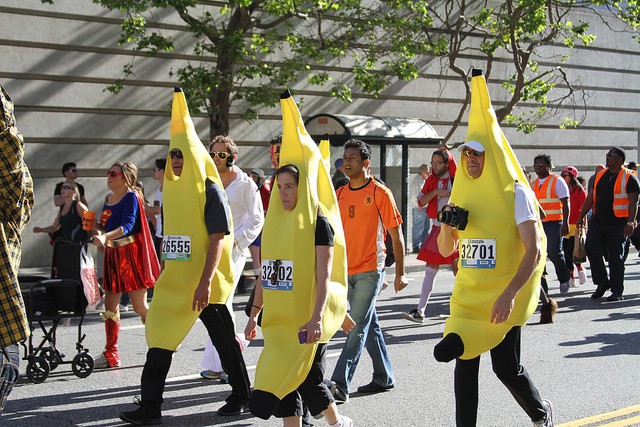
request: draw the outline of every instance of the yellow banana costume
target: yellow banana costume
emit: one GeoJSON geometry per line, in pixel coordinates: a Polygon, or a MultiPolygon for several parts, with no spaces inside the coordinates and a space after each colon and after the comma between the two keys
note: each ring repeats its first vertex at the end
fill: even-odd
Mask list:
{"type": "MultiPolygon", "coordinates": [[[[206,178],[223,188],[215,165],[197,135],[188,110],[184,93],[179,89],[175,90],[173,100],[170,133],[170,150],[181,149],[184,159],[183,169],[180,176],[175,176],[171,167],[171,160],[168,156],[163,187],[163,212],[165,223],[163,230],[165,237],[174,236],[188,236],[191,242],[190,260],[166,260],[164,269],[156,284],[153,300],[148,313],[146,323],[146,336],[148,347],[165,349],[175,351],[193,325],[200,312],[192,310],[193,296],[202,274],[209,243],[208,235],[204,220],[204,212],[206,199],[205,188],[206,178]]],[[[223,239],[223,253],[211,284],[210,304],[224,304],[229,297],[234,283],[231,256],[234,240],[232,232],[223,239]]]]}
{"type": "MultiPolygon", "coordinates": [[[[447,320],[444,335],[455,333],[461,337],[464,347],[461,359],[471,359],[493,348],[502,341],[506,334],[513,326],[523,326],[535,310],[538,302],[540,281],[546,259],[544,254],[532,276],[515,298],[514,309],[507,321],[500,324],[491,323],[490,318],[494,303],[513,277],[525,252],[514,217],[515,201],[514,185],[516,180],[526,186],[527,180],[513,151],[501,130],[492,107],[485,79],[479,71],[475,70],[472,79],[471,103],[466,141],[478,141],[485,148],[485,163],[481,176],[474,180],[468,176],[465,155],[453,186],[450,202],[469,210],[469,221],[465,231],[458,231],[461,244],[475,240],[495,241],[495,268],[468,268],[460,261],[450,305],[451,315],[447,320]]],[[[546,248],[546,237],[539,217],[537,223],[542,241],[542,248],[546,248]]]]}
{"type": "Polygon", "coordinates": [[[265,343],[256,370],[254,388],[274,395],[280,400],[298,387],[308,375],[318,344],[300,344],[298,340],[298,328],[310,320],[314,308],[316,293],[315,234],[318,206],[329,220],[335,231],[333,263],[325,312],[323,317],[321,343],[327,343],[341,325],[346,313],[347,277],[345,240],[336,199],[329,173],[319,149],[306,131],[299,111],[288,90],[280,97],[283,117],[283,134],[279,165],[294,164],[300,171],[297,203],[294,211],[285,211],[280,200],[278,188],[274,187],[262,234],[262,252],[263,266],[270,261],[280,260],[293,263],[293,285],[291,290],[263,289],[264,305],[262,328],[265,343]]]}

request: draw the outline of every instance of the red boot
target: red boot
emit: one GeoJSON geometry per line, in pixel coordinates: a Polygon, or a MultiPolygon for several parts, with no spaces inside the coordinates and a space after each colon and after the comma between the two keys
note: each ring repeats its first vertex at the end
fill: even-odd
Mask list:
{"type": "Polygon", "coordinates": [[[108,311],[102,316],[105,321],[106,340],[106,344],[104,352],[94,360],[94,365],[95,369],[120,367],[120,361],[118,353],[118,340],[120,324],[120,317],[115,313],[108,311]]]}

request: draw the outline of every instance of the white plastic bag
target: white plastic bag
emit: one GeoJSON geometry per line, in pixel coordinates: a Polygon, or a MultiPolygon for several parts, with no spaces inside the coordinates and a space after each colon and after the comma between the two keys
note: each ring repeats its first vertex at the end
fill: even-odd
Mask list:
{"type": "Polygon", "coordinates": [[[80,272],[84,293],[89,307],[94,307],[101,299],[99,287],[93,258],[89,252],[88,245],[84,245],[80,253],[80,272]]]}

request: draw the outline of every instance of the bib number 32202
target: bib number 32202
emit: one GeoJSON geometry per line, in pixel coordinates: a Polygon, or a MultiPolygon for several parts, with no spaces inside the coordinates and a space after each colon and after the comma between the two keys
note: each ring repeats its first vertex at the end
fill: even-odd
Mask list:
{"type": "Polygon", "coordinates": [[[161,259],[165,260],[186,261],[191,259],[191,240],[190,236],[174,235],[165,235],[163,238],[161,259]]]}
{"type": "Polygon", "coordinates": [[[293,262],[286,260],[262,260],[261,282],[264,289],[275,290],[293,290],[293,262]]]}
{"type": "Polygon", "coordinates": [[[460,250],[461,266],[463,268],[495,268],[496,264],[496,239],[461,239],[459,250],[460,250]]]}

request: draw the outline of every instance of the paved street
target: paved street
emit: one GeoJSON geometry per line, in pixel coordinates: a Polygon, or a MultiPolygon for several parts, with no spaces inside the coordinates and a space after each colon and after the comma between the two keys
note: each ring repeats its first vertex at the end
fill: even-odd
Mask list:
{"type": "MultiPolygon", "coordinates": [[[[560,307],[555,324],[539,325],[536,312],[523,332],[522,352],[524,364],[544,397],[555,403],[557,423],[566,426],[619,426],[640,425],[640,336],[637,323],[640,318],[640,259],[633,249],[627,264],[625,301],[612,303],[592,300],[589,296],[595,287],[590,283],[573,289],[565,296],[560,296],[553,268],[549,263],[551,296],[557,299],[560,307]]],[[[433,348],[442,335],[453,279],[451,271],[442,271],[436,279],[436,287],[427,311],[427,320],[421,325],[402,320],[400,313],[415,308],[421,286],[423,266],[412,256],[411,261],[410,286],[398,295],[390,287],[381,293],[377,307],[390,351],[396,377],[396,387],[389,392],[368,396],[352,395],[348,403],[340,406],[340,411],[354,419],[356,426],[454,426],[453,379],[454,363],[442,364],[435,361],[432,355],[433,348]]],[[[143,327],[135,313],[123,313],[120,347],[123,367],[119,369],[96,371],[83,380],[72,374],[70,365],[60,365],[42,384],[31,384],[24,376],[11,395],[0,424],[10,426],[107,426],[122,425],[118,418],[118,412],[133,409],[133,397],[139,393],[139,382],[146,351],[143,327]]],[[[254,426],[282,425],[276,420],[264,421],[248,416],[226,418],[215,415],[230,390],[228,385],[200,378],[200,360],[205,342],[205,329],[198,321],[175,356],[165,394],[164,426],[254,426]]],[[[481,362],[479,426],[530,426],[530,421],[491,371],[490,357],[484,355],[481,362]]],[[[104,346],[104,326],[96,313],[90,313],[82,330],[87,336],[84,344],[95,357],[104,346]]],[[[59,348],[71,358],[75,351],[76,321],[59,331],[59,348]]],[[[353,384],[355,389],[371,380],[371,362],[365,353],[359,364],[353,384]]],[[[331,375],[345,336],[340,332],[329,345],[327,378],[331,375]]],[[[262,343],[258,338],[245,352],[250,377],[253,378],[262,343]]],[[[241,310],[248,296],[239,294],[234,301],[239,332],[243,330],[246,318],[241,310]]],[[[321,419],[314,425],[326,425],[321,419]]],[[[23,373],[26,365],[23,360],[21,367],[23,373]]]]}

